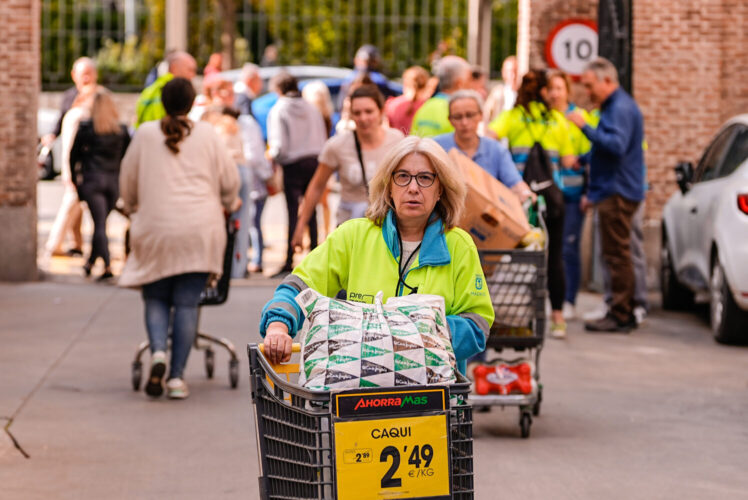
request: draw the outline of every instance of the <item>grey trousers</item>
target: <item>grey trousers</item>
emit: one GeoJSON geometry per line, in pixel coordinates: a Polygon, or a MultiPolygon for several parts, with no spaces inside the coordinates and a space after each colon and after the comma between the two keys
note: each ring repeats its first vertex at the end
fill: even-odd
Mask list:
{"type": "MultiPolygon", "coordinates": [[[[643,225],[644,203],[641,203],[633,216],[631,232],[631,256],[634,269],[635,281],[635,287],[634,300],[635,304],[649,310],[646,279],[647,273],[647,266],[643,243],[643,225]]],[[[602,258],[599,228],[596,228],[596,252],[595,259],[602,263],[601,267],[602,271],[604,288],[604,300],[608,304],[612,301],[611,282],[610,273],[602,258]]],[[[595,217],[595,224],[598,225],[597,214],[595,217]]]]}

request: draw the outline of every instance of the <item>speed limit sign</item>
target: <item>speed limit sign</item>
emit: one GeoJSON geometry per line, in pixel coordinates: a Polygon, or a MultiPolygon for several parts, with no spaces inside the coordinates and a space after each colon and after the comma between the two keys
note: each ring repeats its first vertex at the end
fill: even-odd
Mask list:
{"type": "Polygon", "coordinates": [[[581,75],[587,63],[596,58],[598,51],[598,41],[597,26],[595,22],[587,20],[571,19],[560,22],[555,26],[546,40],[545,53],[547,62],[551,68],[557,68],[573,76],[581,75]]]}

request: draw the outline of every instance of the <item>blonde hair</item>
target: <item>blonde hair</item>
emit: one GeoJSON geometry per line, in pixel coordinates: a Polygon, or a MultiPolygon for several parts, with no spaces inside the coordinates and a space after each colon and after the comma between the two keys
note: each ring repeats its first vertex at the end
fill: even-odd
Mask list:
{"type": "Polygon", "coordinates": [[[420,154],[426,157],[434,169],[442,189],[441,195],[434,209],[441,219],[446,229],[450,229],[456,226],[461,219],[467,190],[461,172],[445,152],[433,139],[410,136],[403,139],[393,146],[382,161],[370,183],[369,207],[366,216],[376,224],[381,226],[389,210],[395,210],[391,195],[392,175],[406,157],[415,154],[420,154]]]}
{"type": "Polygon", "coordinates": [[[98,135],[116,134],[120,132],[121,128],[118,111],[115,103],[110,93],[106,90],[100,90],[95,93],[91,110],[91,117],[93,124],[94,132],[98,135]]]}
{"type": "Polygon", "coordinates": [[[332,116],[334,112],[334,108],[330,92],[327,86],[320,80],[314,80],[307,83],[302,90],[302,98],[306,101],[314,106],[321,114],[324,120],[328,136],[332,129],[332,116]]]}

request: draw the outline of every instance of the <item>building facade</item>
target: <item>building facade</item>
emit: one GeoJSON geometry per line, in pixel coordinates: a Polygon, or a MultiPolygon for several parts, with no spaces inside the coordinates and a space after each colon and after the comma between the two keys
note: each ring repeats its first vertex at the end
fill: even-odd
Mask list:
{"type": "Polygon", "coordinates": [[[0,65],[3,69],[0,73],[0,164],[0,281],[18,281],[35,279],[37,274],[36,261],[36,190],[37,170],[35,162],[37,97],[40,89],[39,64],[40,58],[39,35],[39,14],[40,2],[33,0],[3,0],[0,4],[0,65]]]}

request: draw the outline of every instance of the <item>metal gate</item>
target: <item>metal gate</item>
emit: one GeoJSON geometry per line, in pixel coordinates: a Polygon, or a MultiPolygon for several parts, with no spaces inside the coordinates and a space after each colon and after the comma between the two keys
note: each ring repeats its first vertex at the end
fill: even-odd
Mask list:
{"type": "MultiPolygon", "coordinates": [[[[247,61],[260,62],[275,50],[278,64],[318,64],[349,67],[356,49],[365,42],[376,45],[382,54],[383,72],[397,78],[410,65],[419,64],[428,68],[432,57],[441,51],[465,56],[467,44],[467,0],[188,0],[188,49],[203,67],[211,53],[228,49],[234,68],[247,61]]],[[[41,0],[42,85],[45,90],[57,90],[70,85],[70,71],[73,61],[82,55],[97,59],[101,83],[115,90],[139,90],[148,71],[163,57],[164,43],[165,0],[41,0]]],[[[493,14],[491,74],[498,77],[502,59],[516,50],[517,0],[493,0],[493,14]]]]}

